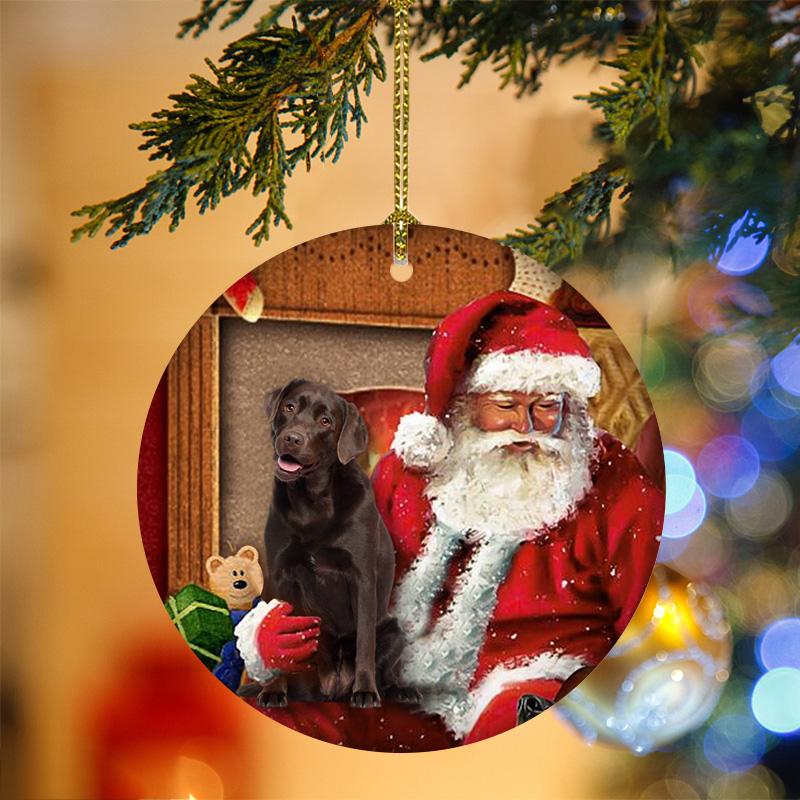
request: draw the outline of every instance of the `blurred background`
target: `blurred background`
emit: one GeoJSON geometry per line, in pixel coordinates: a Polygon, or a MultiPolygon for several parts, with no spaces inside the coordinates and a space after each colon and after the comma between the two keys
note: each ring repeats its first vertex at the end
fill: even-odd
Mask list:
{"type": "MultiPolygon", "coordinates": [[[[298,172],[289,183],[287,205],[295,225],[256,249],[243,231],[261,209],[261,199],[236,194],[205,218],[192,211],[173,235],[162,226],[113,254],[103,238],[70,245],[74,208],[131,190],[153,171],[127,124],[147,118],[233,37],[214,29],[198,40],[175,40],[178,21],[197,13],[197,2],[3,2],[2,13],[2,697],[4,797],[326,797],[487,796],[567,798],[797,798],[800,715],[800,519],[796,499],[800,437],[800,345],[775,349],[728,318],[731,304],[769,316],[769,303],[749,277],[781,266],[772,238],[741,234],[731,218],[724,247],[676,274],[667,263],[611,274],[586,260],[565,275],[605,316],[644,371],[667,448],[668,517],[660,558],[666,567],[638,630],[667,637],[653,652],[654,668],[669,662],[675,637],[660,625],[702,605],[708,638],[690,653],[701,667],[690,675],[672,667],[664,680],[690,692],[669,697],[679,704],[700,693],[712,698],[685,727],[643,748],[610,721],[626,688],[610,676],[586,685],[568,715],[553,713],[487,742],[451,752],[397,756],[334,749],[264,720],[211,678],[173,629],[152,582],[139,538],[135,485],[140,436],[151,396],[173,351],[203,310],[243,273],[281,251],[324,233],[381,222],[392,205],[391,88],[378,83],[365,104],[369,123],[336,164],[298,172]],[[703,655],[713,652],[714,669],[704,669],[703,655]]],[[[600,151],[591,134],[599,116],[573,98],[613,79],[613,71],[579,58],[551,69],[537,95],[518,101],[487,68],[456,92],[461,66],[455,61],[412,62],[410,207],[422,222],[495,237],[529,222],[548,196],[596,165],[600,151]]],[[[662,671],[655,670],[650,690],[635,698],[645,706],[664,693],[662,671]]]]}

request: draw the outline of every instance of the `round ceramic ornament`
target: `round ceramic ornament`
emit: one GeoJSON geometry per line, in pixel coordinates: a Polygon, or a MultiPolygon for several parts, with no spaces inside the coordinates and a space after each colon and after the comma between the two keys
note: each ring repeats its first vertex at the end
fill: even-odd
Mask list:
{"type": "Polygon", "coordinates": [[[535,717],[566,695],[604,658],[625,629],[645,590],[658,550],[664,515],[664,462],[658,428],[644,384],[626,350],[602,316],[575,290],[528,257],[478,235],[421,225],[407,203],[408,117],[407,1],[395,0],[394,209],[383,224],[330,234],[278,255],[244,276],[212,303],[179,346],[153,399],[140,451],[139,498],[143,540],[153,576],[175,627],[210,675],[266,717],[324,742],[367,750],[413,752],[451,748],[490,738],[535,717]]]}
{"type": "Polygon", "coordinates": [[[631,618],[652,572],[664,518],[663,459],[658,429],[644,385],[624,346],[589,302],[563,281],[525,256],[481,236],[415,224],[408,230],[407,255],[414,273],[402,283],[390,275],[396,231],[388,224],[333,233],[283,252],[250,272],[213,302],[180,344],[153,399],[142,441],[139,477],[140,515],[145,552],[167,613],[208,674],[265,716],[322,741],[368,750],[410,752],[466,745],[511,729],[557,702],[606,656],[631,618]]]}

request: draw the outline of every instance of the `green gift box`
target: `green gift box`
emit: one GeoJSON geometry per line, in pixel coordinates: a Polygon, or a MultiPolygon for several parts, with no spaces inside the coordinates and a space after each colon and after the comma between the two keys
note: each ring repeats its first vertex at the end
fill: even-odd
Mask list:
{"type": "Polygon", "coordinates": [[[234,628],[226,601],[196,584],[189,584],[174,595],[168,597],[165,607],[178,630],[194,652],[209,669],[213,669],[220,661],[220,652],[224,644],[234,638],[234,628]]]}

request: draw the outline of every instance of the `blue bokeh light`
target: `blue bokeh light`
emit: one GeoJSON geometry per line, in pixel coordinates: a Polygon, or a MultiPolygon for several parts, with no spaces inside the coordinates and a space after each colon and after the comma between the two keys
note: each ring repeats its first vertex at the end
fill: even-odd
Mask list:
{"type": "Polygon", "coordinates": [[[800,670],[800,618],[794,617],[787,617],[774,622],[764,630],[757,641],[756,652],[762,667],[769,670],[784,667],[791,667],[800,670]]]}
{"type": "Polygon", "coordinates": [[[757,480],[760,470],[760,462],[759,455],[753,444],[740,436],[724,435],[711,440],[698,455],[696,468],[699,481],[706,490],[719,497],[726,498],[738,497],[750,490],[757,480]]]}
{"type": "Polygon", "coordinates": [[[685,536],[678,538],[671,538],[662,534],[656,559],[658,563],[668,563],[680,557],[686,549],[690,541],[690,536],[685,536]]]}
{"type": "Polygon", "coordinates": [[[705,734],[703,742],[703,750],[706,758],[713,767],[724,772],[738,772],[748,770],[756,765],[766,750],[766,734],[751,717],[744,714],[726,714],[716,719],[709,727],[705,734]]]}
{"type": "Polygon", "coordinates": [[[752,404],[756,408],[765,416],[775,420],[787,420],[797,416],[797,411],[784,405],[775,395],[768,385],[763,388],[752,396],[752,404]]]}
{"type": "Polygon", "coordinates": [[[797,337],[794,341],[772,359],[772,373],[779,385],[786,391],[795,396],[800,396],[800,337],[797,337]]]}
{"type": "Polygon", "coordinates": [[[763,461],[774,462],[788,458],[800,448],[800,417],[794,415],[789,418],[778,418],[766,416],[758,406],[749,408],[742,417],[740,428],[742,434],[755,448],[759,456],[763,461]]]}
{"type": "Polygon", "coordinates": [[[664,455],[666,482],[666,514],[672,514],[677,513],[687,506],[694,494],[697,486],[695,471],[689,460],[679,452],[669,449],[664,449],[664,455]]]}
{"type": "Polygon", "coordinates": [[[761,726],[770,731],[781,734],[792,733],[800,728],[800,670],[788,667],[781,667],[769,671],[759,679],[755,685],[751,698],[751,705],[754,716],[761,726]]]}
{"type": "Polygon", "coordinates": [[[696,531],[705,519],[707,508],[707,502],[705,494],[700,486],[696,486],[693,494],[686,506],[679,511],[665,516],[663,531],[663,537],[670,539],[677,539],[685,537],[696,531]]]}
{"type": "Polygon", "coordinates": [[[726,243],[722,251],[717,250],[711,253],[711,258],[716,260],[717,269],[725,274],[737,276],[745,275],[754,271],[762,264],[770,249],[771,239],[769,235],[764,235],[760,237],[756,234],[745,236],[739,236],[740,230],[748,223],[756,222],[756,229],[763,229],[766,225],[761,221],[756,221],[755,215],[748,211],[731,225],[726,243]]]}

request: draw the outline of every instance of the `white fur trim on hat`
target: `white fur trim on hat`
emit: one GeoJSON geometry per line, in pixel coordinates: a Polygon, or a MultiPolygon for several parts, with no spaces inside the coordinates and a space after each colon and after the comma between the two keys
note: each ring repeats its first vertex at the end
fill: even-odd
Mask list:
{"type": "Polygon", "coordinates": [[[450,432],[442,422],[434,416],[416,412],[401,417],[390,448],[402,459],[406,466],[421,469],[429,469],[442,460],[450,450],[452,443],[450,432]]]}
{"type": "Polygon", "coordinates": [[[268,602],[260,602],[239,621],[234,630],[237,642],[236,646],[244,662],[247,674],[253,680],[263,684],[268,683],[280,674],[279,670],[268,668],[261,657],[257,644],[257,632],[264,618],[275,608],[279,605],[280,600],[274,599],[268,602]]]}
{"type": "Polygon", "coordinates": [[[464,391],[476,393],[496,391],[516,391],[530,393],[566,392],[578,398],[586,399],[595,395],[600,391],[601,373],[599,366],[593,359],[573,354],[557,355],[526,350],[507,352],[491,352],[476,359],[464,386],[464,391]]]}

